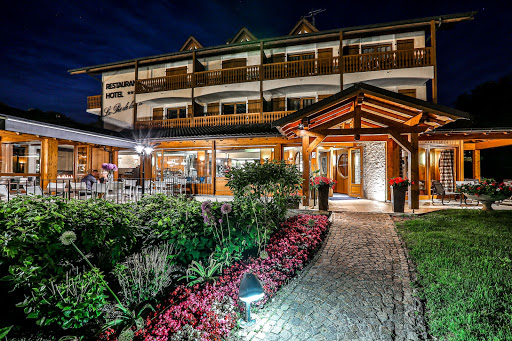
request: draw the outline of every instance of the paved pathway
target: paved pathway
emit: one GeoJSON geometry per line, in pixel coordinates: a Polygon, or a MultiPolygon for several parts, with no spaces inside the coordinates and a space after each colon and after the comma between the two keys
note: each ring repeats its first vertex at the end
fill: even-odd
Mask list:
{"type": "Polygon", "coordinates": [[[255,326],[247,330],[241,330],[232,339],[237,340],[399,340],[420,340],[426,337],[422,316],[412,295],[408,262],[389,215],[374,213],[353,213],[346,212],[333,214],[334,221],[324,246],[308,268],[291,284],[281,289],[277,296],[260,312],[255,326]]]}

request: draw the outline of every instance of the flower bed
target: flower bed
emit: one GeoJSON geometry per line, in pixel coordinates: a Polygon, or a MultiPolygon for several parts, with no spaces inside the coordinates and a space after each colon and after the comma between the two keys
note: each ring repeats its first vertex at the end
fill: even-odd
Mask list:
{"type": "Polygon", "coordinates": [[[459,186],[457,186],[456,191],[462,193],[479,196],[485,195],[485,196],[501,198],[504,197],[506,198],[512,196],[512,186],[504,184],[505,183],[495,181],[494,179],[482,179],[482,181],[478,183],[470,183],[459,186]]]}
{"type": "MultiPolygon", "coordinates": [[[[222,276],[213,284],[197,285],[191,288],[182,285],[176,288],[167,301],[157,306],[157,312],[150,315],[146,320],[145,327],[135,334],[136,339],[150,341],[191,339],[198,340],[223,340],[235,326],[238,315],[235,308],[239,306],[238,290],[243,273],[251,272],[258,276],[264,286],[266,297],[255,304],[262,306],[275,294],[277,290],[305,266],[321,243],[329,224],[326,216],[299,215],[289,219],[282,224],[280,229],[272,235],[265,249],[268,255],[266,259],[258,258],[251,258],[245,261],[236,263],[230,267],[225,269],[222,276]]],[[[100,336],[102,340],[113,340],[113,335],[109,331],[100,336]]]]}

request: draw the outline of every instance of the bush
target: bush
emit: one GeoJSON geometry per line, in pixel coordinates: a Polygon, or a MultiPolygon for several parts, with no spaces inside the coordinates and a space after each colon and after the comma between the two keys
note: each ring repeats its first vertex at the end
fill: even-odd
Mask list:
{"type": "Polygon", "coordinates": [[[81,328],[93,321],[97,318],[101,316],[101,308],[107,304],[106,288],[105,288],[102,276],[98,269],[94,269],[83,273],[71,274],[67,272],[64,280],[56,281],[50,279],[44,279],[32,287],[31,294],[20,306],[23,307],[28,318],[37,319],[36,323],[41,326],[45,326],[54,324],[58,325],[64,329],[73,328],[81,328]]]}
{"type": "Polygon", "coordinates": [[[121,295],[126,303],[130,306],[134,307],[154,298],[173,282],[173,274],[176,270],[173,259],[174,257],[172,245],[162,245],[164,246],[146,249],[129,257],[126,261],[116,266],[114,272],[119,282],[121,289],[121,295]]]}

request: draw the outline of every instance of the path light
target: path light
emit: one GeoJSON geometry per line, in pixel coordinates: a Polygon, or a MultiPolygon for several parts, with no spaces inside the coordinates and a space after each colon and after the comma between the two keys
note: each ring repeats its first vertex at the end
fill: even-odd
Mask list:
{"type": "Polygon", "coordinates": [[[245,273],[242,279],[239,289],[239,299],[246,303],[246,316],[245,321],[241,320],[239,325],[242,327],[246,327],[254,325],[255,319],[251,320],[250,311],[250,305],[251,303],[259,300],[264,297],[265,293],[261,284],[258,278],[254,274],[250,273],[245,273]]]}

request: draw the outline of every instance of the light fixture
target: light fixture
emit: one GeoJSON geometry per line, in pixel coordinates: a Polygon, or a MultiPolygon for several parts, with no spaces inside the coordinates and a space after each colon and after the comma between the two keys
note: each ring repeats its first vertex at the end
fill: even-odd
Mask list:
{"type": "Polygon", "coordinates": [[[144,153],[147,155],[151,155],[151,153],[152,153],[154,149],[152,147],[148,146],[146,147],[144,147],[144,153]]]}
{"type": "Polygon", "coordinates": [[[298,125],[298,129],[301,130],[305,129],[304,128],[304,126],[302,123],[298,125]]]}
{"type": "Polygon", "coordinates": [[[144,150],[145,149],[144,146],[140,145],[137,145],[135,148],[135,149],[138,154],[141,154],[144,150]]]}
{"type": "Polygon", "coordinates": [[[263,298],[265,293],[261,284],[258,278],[254,274],[250,273],[245,273],[242,279],[239,289],[239,299],[246,303],[246,311],[245,322],[243,319],[239,323],[241,327],[247,327],[251,326],[255,324],[255,319],[251,320],[250,311],[250,304],[263,298]]]}

